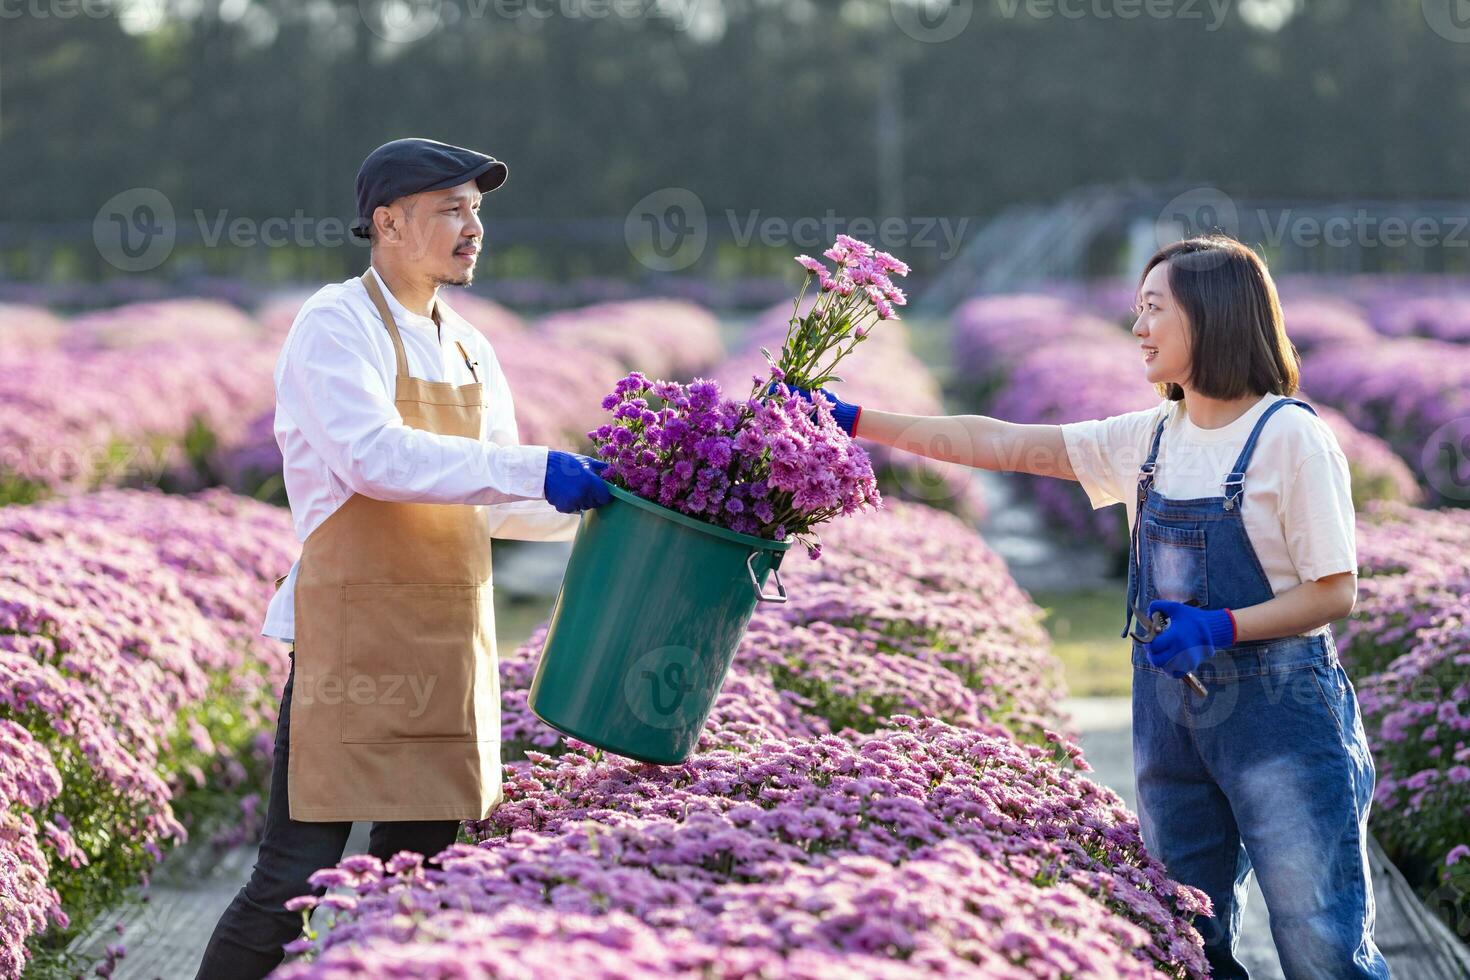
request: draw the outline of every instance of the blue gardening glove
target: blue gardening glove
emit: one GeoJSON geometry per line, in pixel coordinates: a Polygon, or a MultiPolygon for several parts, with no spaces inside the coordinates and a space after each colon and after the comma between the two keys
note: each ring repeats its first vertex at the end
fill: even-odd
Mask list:
{"type": "Polygon", "coordinates": [[[1182,678],[1216,653],[1217,648],[1233,645],[1235,638],[1235,624],[1227,609],[1208,610],[1168,600],[1152,600],[1146,610],[1151,619],[1156,611],[1164,613],[1169,619],[1169,625],[1156,637],[1144,645],[1149,662],[1176,678],[1182,678]]]}
{"type": "MultiPolygon", "coordinates": [[[[861,406],[850,404],[842,401],[825,389],[818,389],[819,393],[831,404],[834,419],[842,430],[850,437],[854,437],[861,411],[861,406]]],[[[791,391],[810,403],[812,399],[808,391],[798,386],[789,386],[791,391]]],[[[776,386],[774,381],[767,392],[773,392],[776,386]]]]}
{"type": "Polygon", "coordinates": [[[605,505],[612,499],[607,483],[598,475],[608,466],[606,462],[578,454],[552,450],[548,450],[544,492],[547,500],[561,513],[572,513],[605,505]]]}

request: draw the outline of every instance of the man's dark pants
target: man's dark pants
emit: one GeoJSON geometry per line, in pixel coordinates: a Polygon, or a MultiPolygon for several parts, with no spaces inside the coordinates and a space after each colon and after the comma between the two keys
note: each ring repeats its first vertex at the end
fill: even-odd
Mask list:
{"type": "MultiPolygon", "coordinates": [[[[222,915],[207,946],[197,976],[198,980],[260,980],[284,961],[283,946],[299,937],[302,929],[302,913],[284,909],[286,900],[304,894],[324,895],[326,888],[309,886],[308,876],[318,869],[335,865],[342,858],[353,822],[303,822],[290,819],[287,794],[290,704],[294,681],[294,646],[291,652],[292,666],[282,697],[274,747],[274,763],[266,820],[258,856],[250,879],[222,915]]],[[[368,852],[385,862],[399,850],[412,850],[431,858],[457,839],[459,820],[377,821],[371,828],[368,852]]]]}

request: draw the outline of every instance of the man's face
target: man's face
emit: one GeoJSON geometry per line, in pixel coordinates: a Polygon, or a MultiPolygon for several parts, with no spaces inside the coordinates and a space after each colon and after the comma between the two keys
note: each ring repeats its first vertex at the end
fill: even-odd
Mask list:
{"type": "Polygon", "coordinates": [[[394,216],[389,236],[379,236],[379,246],[403,249],[401,257],[437,284],[466,286],[471,284],[482,241],[484,229],[479,217],[482,194],[473,179],[456,186],[408,196],[387,206],[394,216]]]}

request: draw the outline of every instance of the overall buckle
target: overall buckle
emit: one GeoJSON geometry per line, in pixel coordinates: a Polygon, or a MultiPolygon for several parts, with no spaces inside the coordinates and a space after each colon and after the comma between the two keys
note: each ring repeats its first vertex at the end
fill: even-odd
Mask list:
{"type": "Polygon", "coordinates": [[[1225,497],[1224,509],[1232,510],[1243,494],[1244,473],[1230,473],[1221,485],[1222,493],[1225,497]],[[1229,491],[1232,486],[1239,488],[1233,492],[1229,491]]]}

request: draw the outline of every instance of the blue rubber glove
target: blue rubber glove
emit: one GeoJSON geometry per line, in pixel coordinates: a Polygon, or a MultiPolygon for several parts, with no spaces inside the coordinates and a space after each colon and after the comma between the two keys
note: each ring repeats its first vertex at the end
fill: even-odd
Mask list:
{"type": "MultiPolygon", "coordinates": [[[[818,389],[819,393],[831,403],[834,419],[842,430],[850,437],[854,437],[860,415],[862,410],[861,406],[843,402],[830,392],[825,389],[818,389]]],[[[810,392],[798,386],[790,386],[790,390],[807,401],[812,402],[810,392]]],[[[774,382],[767,392],[775,388],[774,382]]]]}
{"type": "Polygon", "coordinates": [[[612,499],[607,483],[598,475],[609,465],[604,461],[573,453],[549,450],[543,491],[547,500],[561,513],[572,513],[605,505],[612,499]]]}
{"type": "Polygon", "coordinates": [[[1216,653],[1217,648],[1229,646],[1235,642],[1235,625],[1231,613],[1227,609],[1208,610],[1168,600],[1152,600],[1146,610],[1150,619],[1157,610],[1169,617],[1169,624],[1163,632],[1144,645],[1149,662],[1176,678],[1182,678],[1216,653]]]}

